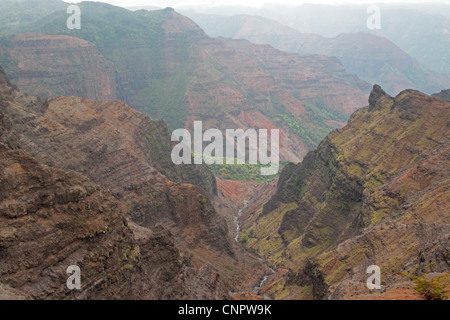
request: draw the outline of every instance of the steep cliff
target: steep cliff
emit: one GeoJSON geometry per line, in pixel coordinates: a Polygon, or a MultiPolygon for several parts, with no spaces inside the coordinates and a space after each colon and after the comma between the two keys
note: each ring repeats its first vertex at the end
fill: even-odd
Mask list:
{"type": "Polygon", "coordinates": [[[9,149],[0,143],[0,179],[1,183],[0,214],[0,294],[7,298],[50,299],[172,299],[180,298],[217,299],[228,297],[226,287],[219,279],[219,275],[207,266],[197,270],[192,264],[177,248],[172,235],[163,228],[148,229],[131,225],[126,219],[127,207],[98,186],[76,172],[54,169],[41,164],[22,151],[9,149]],[[65,284],[69,276],[65,270],[72,265],[80,267],[82,274],[81,290],[70,291],[65,284]]]}
{"type": "Polygon", "coordinates": [[[93,44],[78,38],[67,36],[28,33],[14,36],[3,37],[0,41],[0,55],[3,66],[7,69],[11,80],[22,90],[30,94],[44,97],[65,96],[80,96],[96,100],[116,100],[116,82],[114,65],[101,55],[93,44]]]}
{"type": "MultiPolygon", "coordinates": [[[[143,198],[136,209],[136,214],[145,214],[154,222],[162,217],[169,217],[177,212],[173,205],[159,207],[161,200],[177,193],[180,199],[185,193],[187,199],[196,193],[201,194],[199,188],[178,186],[175,182],[184,182],[197,183],[205,192],[211,195],[215,194],[215,179],[212,174],[193,165],[181,167],[175,166],[170,159],[171,144],[168,132],[163,122],[153,122],[146,115],[134,110],[122,102],[96,102],[80,98],[71,98],[61,97],[50,100],[28,97],[14,91],[7,104],[6,115],[21,134],[11,133],[2,138],[12,147],[22,149],[49,165],[78,171],[85,174],[95,182],[109,189],[118,197],[135,204],[134,197],[143,198]],[[174,182],[168,181],[166,177],[172,178],[174,182]],[[149,189],[148,193],[143,191],[149,189]]],[[[193,203],[192,209],[200,208],[200,198],[197,204],[193,203]]],[[[205,215],[204,219],[212,219],[213,215],[205,215]]],[[[205,210],[211,210],[211,207],[206,205],[205,210]]],[[[211,232],[212,235],[217,235],[221,232],[211,232]]]]}
{"type": "Polygon", "coordinates": [[[369,99],[369,106],[354,113],[346,127],[332,132],[323,140],[318,148],[307,155],[301,164],[287,166],[281,174],[276,193],[264,206],[255,223],[248,227],[253,236],[248,242],[249,247],[267,258],[269,262],[276,266],[291,268],[295,272],[272,288],[274,294],[281,298],[324,296],[311,295],[311,288],[323,293],[323,288],[327,288],[328,297],[341,298],[369,291],[365,288],[366,268],[373,264],[381,267],[383,283],[390,288],[403,279],[397,272],[420,272],[429,262],[436,262],[433,272],[444,272],[449,270],[448,252],[450,227],[449,198],[449,103],[413,90],[404,91],[394,98],[388,95],[378,86],[374,86],[369,99]]]}
{"type": "Polygon", "coordinates": [[[2,195],[0,207],[1,230],[0,245],[3,295],[11,295],[17,290],[30,298],[142,298],[147,299],[166,298],[219,299],[227,297],[229,291],[240,285],[227,270],[226,265],[234,265],[238,271],[245,268],[237,260],[228,236],[228,228],[224,219],[216,213],[210,199],[215,193],[215,179],[207,169],[169,166],[171,156],[165,152],[171,147],[166,128],[162,122],[155,122],[122,102],[97,102],[80,98],[61,97],[50,100],[28,96],[9,86],[7,78],[0,68],[0,125],[2,195]],[[63,281],[65,269],[71,264],[79,265],[83,270],[85,289],[77,293],[69,293],[63,281]],[[165,172],[175,180],[194,179],[201,187],[173,182],[160,172],[165,172]],[[31,251],[33,259],[29,260],[31,251]]]}

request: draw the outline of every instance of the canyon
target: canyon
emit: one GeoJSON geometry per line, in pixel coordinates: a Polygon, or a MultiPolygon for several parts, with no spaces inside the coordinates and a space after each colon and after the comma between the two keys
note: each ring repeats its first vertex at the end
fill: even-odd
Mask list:
{"type": "Polygon", "coordinates": [[[432,272],[445,274],[449,269],[448,251],[450,238],[449,227],[449,130],[448,115],[450,104],[444,100],[426,95],[415,90],[405,90],[393,98],[376,85],[371,92],[368,106],[355,112],[346,126],[331,133],[323,140],[318,148],[307,155],[301,164],[290,164],[283,169],[279,179],[276,192],[267,200],[254,206],[245,214],[243,226],[251,234],[246,245],[280,270],[263,290],[278,299],[337,299],[354,298],[368,293],[365,284],[366,268],[372,264],[381,267],[384,289],[393,290],[408,282],[400,273],[407,272],[416,274],[433,262],[432,272]]]}
{"type": "Polygon", "coordinates": [[[280,157],[282,161],[300,162],[309,150],[314,149],[328,132],[344,124],[352,112],[366,103],[370,88],[369,84],[346,72],[339,60],[331,56],[288,54],[268,46],[258,46],[247,41],[215,38],[208,37],[201,28],[192,21],[169,8],[162,10],[133,12],[106,4],[85,2],[79,5],[89,24],[80,30],[67,30],[65,22],[67,14],[63,11],[57,11],[27,27],[18,35],[9,35],[0,40],[0,54],[3,67],[20,89],[29,94],[50,97],[75,95],[95,100],[110,100],[119,99],[156,120],[165,120],[170,130],[182,128],[192,130],[192,122],[202,120],[205,126],[222,130],[241,128],[245,130],[251,128],[280,129],[280,157]],[[123,30],[123,24],[127,25],[127,32],[112,32],[102,26],[109,24],[115,30],[123,30]],[[96,86],[86,85],[94,73],[98,75],[96,86]],[[45,75],[57,75],[60,81],[48,80],[45,75]],[[51,62],[55,59],[62,62],[55,65],[51,62]]]}
{"type": "Polygon", "coordinates": [[[169,165],[170,143],[167,127],[121,102],[97,102],[81,98],[36,98],[16,91],[4,73],[0,72],[1,167],[0,176],[2,183],[0,243],[2,262],[0,296],[16,299],[184,299],[268,299],[375,299],[379,297],[420,298],[409,291],[407,282],[398,272],[418,270],[435,261],[434,274],[448,271],[448,183],[449,179],[447,119],[450,103],[409,89],[393,99],[378,86],[373,87],[368,106],[356,112],[345,128],[334,131],[300,165],[290,164],[284,168],[278,181],[267,184],[221,180],[212,176],[206,167],[169,165]],[[370,264],[381,265],[385,294],[371,293],[365,286],[365,267],[370,264]],[[79,264],[83,271],[84,290],[73,292],[65,288],[65,266],[79,264]],[[244,232],[249,238],[241,245],[244,232]]]}
{"type": "Polygon", "coordinates": [[[176,299],[186,298],[207,299],[229,298],[229,292],[237,290],[234,273],[239,274],[239,287],[248,282],[249,289],[257,281],[263,268],[257,260],[232,246],[227,221],[213,208],[212,201],[228,204],[217,192],[215,177],[205,168],[170,165],[170,141],[167,129],[163,122],[152,122],[149,118],[121,102],[97,102],[80,98],[61,97],[49,100],[26,95],[13,88],[6,80],[0,84],[1,154],[2,163],[1,170],[2,192],[0,237],[2,286],[16,290],[22,295],[34,299],[71,299],[119,298],[176,299]],[[81,266],[86,290],[77,293],[70,292],[65,286],[63,269],[65,264],[81,266]],[[29,261],[30,250],[37,256],[29,261]],[[233,265],[233,273],[229,270],[228,265],[233,265]]]}
{"type": "MultiPolygon", "coordinates": [[[[0,299],[192,299],[196,300],[329,299],[421,299],[403,272],[419,275],[432,262],[430,277],[449,272],[450,206],[449,92],[446,79],[424,69],[393,44],[372,35],[344,35],[331,39],[305,36],[302,41],[321,52],[288,53],[265,44],[255,44],[246,39],[211,38],[195,22],[171,9],[130,11],[101,3],[81,2],[84,22],[81,31],[64,28],[67,15],[59,0],[45,0],[27,22],[17,25],[15,16],[0,19],[0,166],[0,299]],[[280,176],[263,182],[245,177],[243,172],[199,163],[192,152],[184,152],[184,163],[175,164],[172,155],[177,146],[171,131],[195,132],[196,121],[202,121],[204,129],[217,128],[219,133],[231,129],[280,130],[280,176]],[[371,85],[350,72],[347,57],[357,38],[359,43],[357,60],[374,48],[378,57],[368,71],[378,72],[378,63],[424,72],[418,78],[426,80],[426,93],[403,87],[417,84],[387,73],[383,85],[371,85]],[[382,290],[371,291],[366,287],[367,266],[379,265],[382,275],[382,290]],[[67,289],[67,266],[78,265],[82,272],[82,290],[67,289]],[[387,94],[384,84],[389,84],[396,95],[387,94]],[[329,54],[337,50],[342,61],[329,54]],[[440,93],[429,95],[439,84],[440,93]]],[[[239,33],[250,38],[258,23],[247,22],[239,33]]],[[[286,49],[295,44],[283,39],[286,49]]],[[[364,79],[373,82],[380,74],[364,79]]]]}

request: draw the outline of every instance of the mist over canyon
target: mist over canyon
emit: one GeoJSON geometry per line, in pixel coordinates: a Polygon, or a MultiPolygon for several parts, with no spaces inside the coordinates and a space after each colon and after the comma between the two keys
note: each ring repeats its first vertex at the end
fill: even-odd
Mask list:
{"type": "Polygon", "coordinates": [[[131,300],[262,300],[429,299],[410,278],[424,277],[444,299],[449,269],[450,209],[450,78],[448,66],[450,16],[443,5],[380,6],[383,20],[379,31],[366,29],[367,12],[356,6],[307,5],[252,8],[236,7],[124,8],[99,2],[79,2],[80,28],[68,28],[68,3],[57,0],[7,0],[0,2],[0,299],[5,300],[131,300]],[[69,266],[80,268],[81,288],[73,290],[67,284],[69,266]],[[375,265],[382,275],[376,290],[367,285],[368,270],[375,265]],[[265,176],[269,165],[278,170],[265,176]]]}

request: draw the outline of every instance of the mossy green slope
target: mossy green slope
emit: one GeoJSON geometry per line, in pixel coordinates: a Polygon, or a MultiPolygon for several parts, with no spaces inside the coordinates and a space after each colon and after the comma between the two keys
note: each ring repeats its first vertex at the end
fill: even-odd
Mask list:
{"type": "MultiPolygon", "coordinates": [[[[300,165],[287,165],[281,174],[277,192],[264,208],[257,223],[249,229],[253,236],[247,243],[250,247],[266,257],[271,264],[292,269],[301,273],[308,261],[316,261],[318,269],[330,287],[329,296],[336,298],[346,297],[351,290],[343,284],[344,280],[357,282],[360,290],[364,290],[367,265],[376,264],[382,268],[385,283],[389,285],[398,281],[397,273],[407,270],[420,270],[426,260],[438,262],[434,272],[449,270],[448,261],[443,255],[448,242],[450,215],[448,210],[450,198],[449,133],[449,103],[412,90],[404,91],[394,98],[388,95],[379,87],[375,86],[369,99],[370,105],[356,112],[351,118],[347,126],[328,135],[314,151],[309,153],[300,165]]],[[[283,290],[274,292],[275,296],[292,298],[301,291],[285,281],[283,290]]]]}

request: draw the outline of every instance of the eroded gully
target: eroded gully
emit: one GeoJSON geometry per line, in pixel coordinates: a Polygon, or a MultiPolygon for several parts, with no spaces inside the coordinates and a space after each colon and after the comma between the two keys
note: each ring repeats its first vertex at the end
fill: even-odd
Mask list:
{"type": "MultiPolygon", "coordinates": [[[[267,280],[270,275],[275,273],[275,270],[269,265],[265,259],[261,257],[257,257],[260,262],[264,265],[266,269],[270,270],[270,273],[266,273],[261,279],[258,286],[257,286],[253,289],[253,293],[257,295],[261,295],[260,292],[262,287],[267,280]]],[[[233,221],[236,225],[236,229],[235,242],[239,244],[241,243],[239,238],[241,229],[240,228],[240,223],[239,221],[242,215],[244,210],[247,209],[249,203],[248,199],[243,202],[244,206],[240,209],[238,210],[237,214],[233,217],[233,221]]],[[[262,295],[265,300],[271,299],[270,298],[270,297],[266,295],[262,295]]],[[[245,246],[244,249],[246,249],[245,246]]]]}

